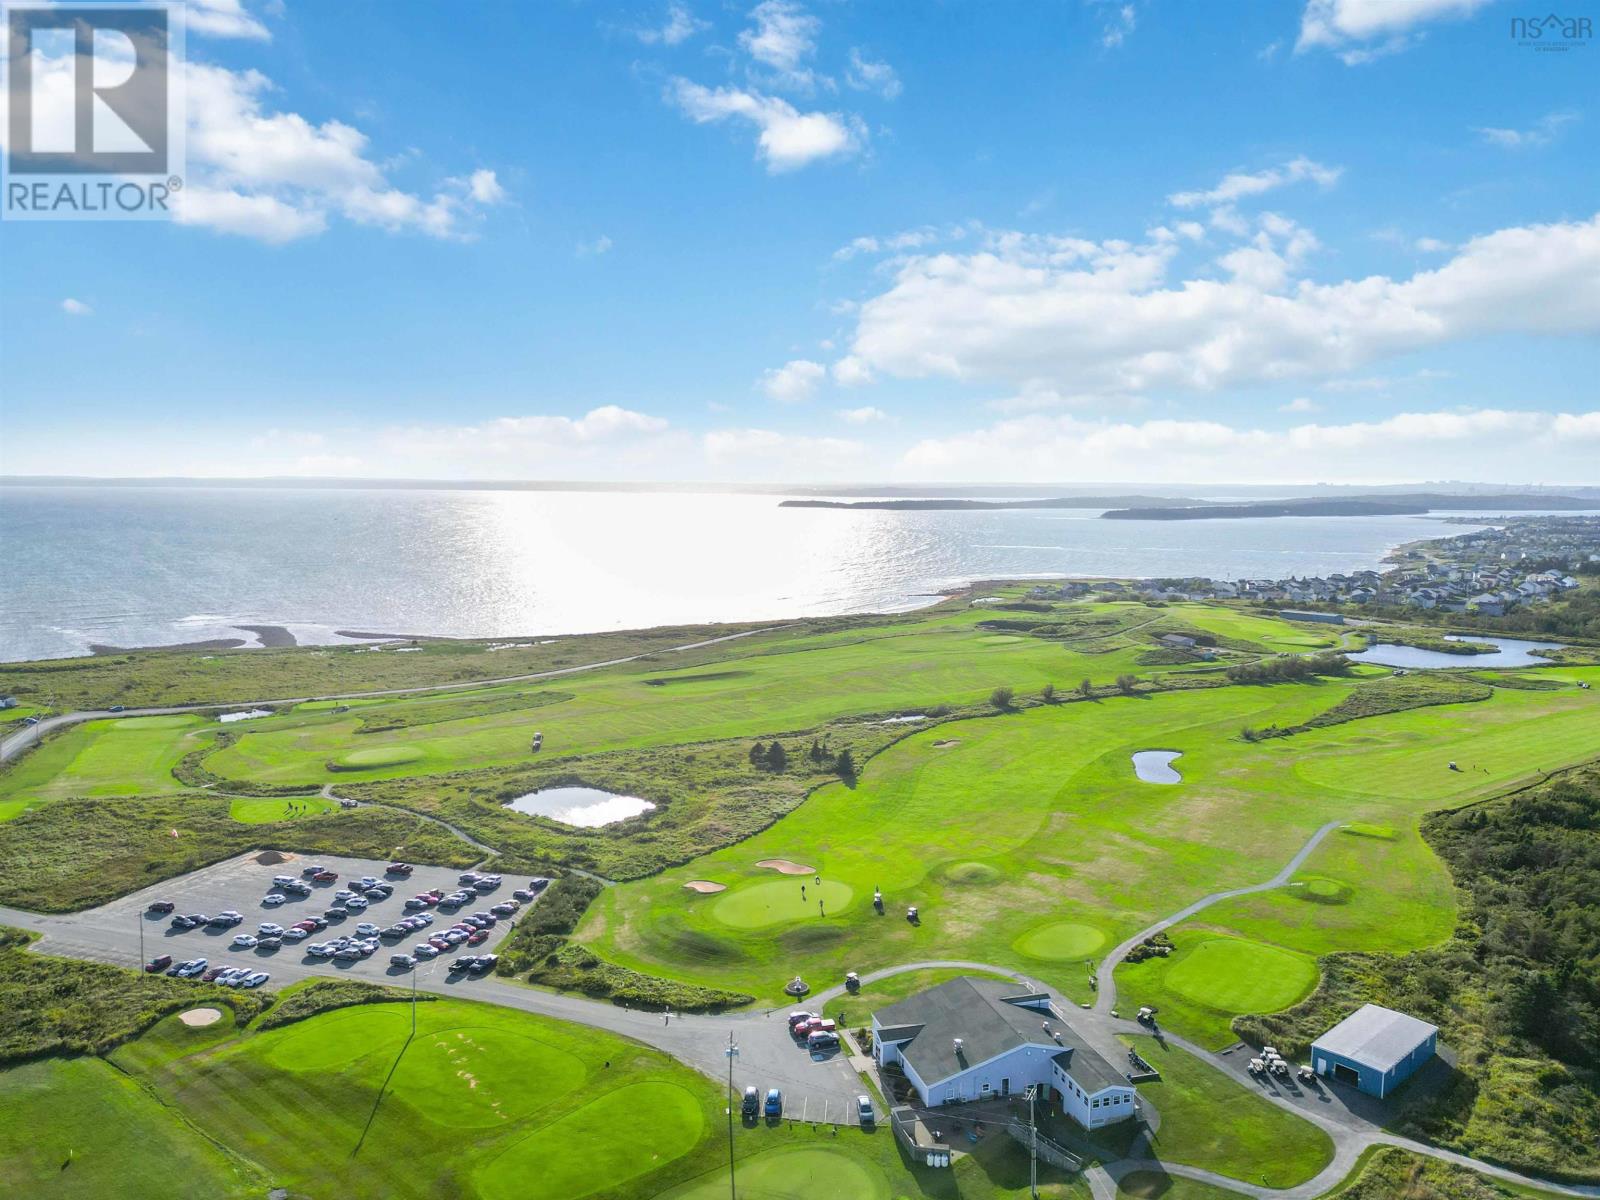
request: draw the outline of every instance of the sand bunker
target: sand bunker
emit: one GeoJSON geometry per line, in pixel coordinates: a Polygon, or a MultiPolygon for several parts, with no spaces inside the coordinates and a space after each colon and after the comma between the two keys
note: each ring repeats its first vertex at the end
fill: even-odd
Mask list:
{"type": "Polygon", "coordinates": [[[691,880],[683,885],[686,889],[703,894],[709,894],[721,892],[726,890],[726,885],[704,880],[691,880]]]}
{"type": "Polygon", "coordinates": [[[755,863],[759,867],[771,869],[787,875],[810,875],[815,873],[813,867],[797,863],[784,859],[764,859],[755,863]]]}
{"type": "Polygon", "coordinates": [[[932,748],[948,748],[959,744],[959,739],[945,739],[934,742],[932,748]]]}
{"type": "Polygon", "coordinates": [[[261,865],[277,865],[294,859],[294,855],[268,850],[255,856],[254,861],[261,865]]]}
{"type": "Polygon", "coordinates": [[[210,1007],[203,1007],[186,1011],[180,1014],[180,1019],[185,1025],[193,1027],[202,1027],[211,1025],[221,1020],[223,1014],[219,1009],[210,1007]]]}

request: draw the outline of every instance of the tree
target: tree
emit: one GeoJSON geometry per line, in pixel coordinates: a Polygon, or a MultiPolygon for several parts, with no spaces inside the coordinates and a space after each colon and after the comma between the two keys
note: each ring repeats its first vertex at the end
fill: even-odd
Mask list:
{"type": "Polygon", "coordinates": [[[1077,691],[1080,696],[1087,698],[1092,697],[1094,686],[1092,680],[1086,677],[1081,680],[1077,686],[1077,691]]]}
{"type": "Polygon", "coordinates": [[[990,704],[999,710],[1007,710],[1011,708],[1014,700],[1014,689],[1005,686],[995,688],[990,697],[990,704]]]}
{"type": "Polygon", "coordinates": [[[775,740],[768,747],[766,758],[768,768],[775,772],[782,772],[787,768],[788,762],[787,753],[782,744],[775,740]]]}
{"type": "Polygon", "coordinates": [[[851,751],[848,747],[840,752],[835,761],[835,769],[841,778],[847,782],[853,782],[856,777],[856,768],[851,751]]]}
{"type": "Polygon", "coordinates": [[[751,764],[759,769],[765,765],[766,759],[766,749],[761,743],[757,742],[752,744],[749,751],[749,760],[751,764]]]}
{"type": "Polygon", "coordinates": [[[1118,675],[1115,682],[1118,689],[1125,694],[1132,694],[1138,681],[1136,676],[1124,673],[1118,675]]]}
{"type": "Polygon", "coordinates": [[[1046,683],[1041,690],[1041,698],[1045,704],[1052,704],[1056,702],[1057,691],[1054,683],[1046,683]]]}

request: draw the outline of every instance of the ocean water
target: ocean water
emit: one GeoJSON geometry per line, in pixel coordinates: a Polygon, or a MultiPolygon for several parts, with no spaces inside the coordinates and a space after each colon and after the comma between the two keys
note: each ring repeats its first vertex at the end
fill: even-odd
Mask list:
{"type": "Polygon", "coordinates": [[[779,496],[706,493],[0,486],[0,661],[78,655],[94,644],[144,646],[233,637],[256,643],[239,625],[286,625],[301,642],[339,642],[338,630],[510,638],[658,625],[902,610],[928,603],[939,589],[994,577],[1206,575],[1221,578],[1318,574],[1378,567],[1386,551],[1402,542],[1465,530],[1422,517],[1304,518],[1170,522],[1100,521],[1093,510],[953,512],[852,511],[778,508],[779,496]]]}

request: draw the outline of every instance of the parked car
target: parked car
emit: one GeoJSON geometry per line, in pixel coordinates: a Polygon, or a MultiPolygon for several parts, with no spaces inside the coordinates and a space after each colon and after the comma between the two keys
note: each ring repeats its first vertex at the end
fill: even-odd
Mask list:
{"type": "Polygon", "coordinates": [[[196,977],[206,970],[208,961],[204,958],[199,958],[184,964],[180,971],[180,977],[196,977]]]}
{"type": "Polygon", "coordinates": [[[359,889],[374,886],[381,881],[376,877],[367,875],[361,877],[356,881],[355,886],[359,889]]]}
{"type": "Polygon", "coordinates": [[[478,878],[477,873],[468,871],[461,873],[458,877],[458,883],[463,886],[469,886],[476,882],[478,878]]]}
{"type": "Polygon", "coordinates": [[[486,941],[489,936],[487,930],[480,930],[468,936],[465,944],[472,946],[476,946],[481,944],[486,941]]]}
{"type": "Polygon", "coordinates": [[[491,953],[477,956],[468,969],[474,974],[483,974],[493,970],[498,961],[498,956],[491,953]]]}
{"type": "Polygon", "coordinates": [[[173,962],[172,956],[164,954],[151,959],[144,967],[146,973],[155,974],[166,970],[173,962]]]}
{"type": "Polygon", "coordinates": [[[387,873],[403,875],[409,876],[413,871],[413,865],[403,862],[391,862],[386,869],[387,873]]]}
{"type": "Polygon", "coordinates": [[[214,928],[229,928],[242,923],[243,918],[241,914],[228,910],[211,917],[207,924],[214,928]]]}
{"type": "Polygon", "coordinates": [[[269,922],[263,922],[258,924],[258,935],[280,935],[283,931],[283,927],[275,923],[269,922]]]}
{"type": "Polygon", "coordinates": [[[432,959],[438,955],[439,949],[428,942],[422,942],[413,947],[412,953],[414,958],[419,959],[432,959]]]}
{"type": "Polygon", "coordinates": [[[338,880],[338,873],[330,870],[322,870],[312,876],[314,882],[320,884],[330,884],[338,880]]]}
{"type": "Polygon", "coordinates": [[[450,949],[453,944],[447,939],[442,936],[436,936],[429,938],[427,944],[434,948],[436,952],[441,952],[450,949]]]}
{"type": "Polygon", "coordinates": [[[261,903],[265,906],[270,907],[275,907],[280,906],[286,902],[287,897],[281,893],[275,892],[264,896],[261,903]]]}
{"type": "Polygon", "coordinates": [[[871,1126],[875,1124],[875,1111],[870,1097],[865,1094],[857,1096],[856,1101],[859,1123],[863,1126],[871,1126]]]}
{"type": "Polygon", "coordinates": [[[174,913],[175,907],[173,902],[165,900],[157,900],[151,902],[146,908],[147,913],[163,915],[174,913]]]}
{"type": "Polygon", "coordinates": [[[770,1118],[782,1117],[783,1104],[781,1090],[773,1087],[767,1093],[764,1108],[765,1115],[770,1118]]]}
{"type": "Polygon", "coordinates": [[[744,1089],[740,1112],[747,1118],[753,1118],[757,1116],[760,1110],[760,1098],[758,1090],[755,1086],[748,1086],[744,1089]]]}
{"type": "Polygon", "coordinates": [[[531,891],[538,893],[545,889],[549,885],[550,879],[543,877],[533,877],[529,882],[528,887],[531,891]]]}
{"type": "Polygon", "coordinates": [[[354,896],[344,902],[346,909],[353,912],[360,912],[365,910],[368,906],[368,901],[360,896],[354,896]]]}
{"type": "Polygon", "coordinates": [[[836,1033],[819,1030],[808,1034],[806,1041],[807,1049],[813,1052],[819,1052],[834,1049],[839,1045],[839,1039],[836,1033]]]}
{"type": "MultiPolygon", "coordinates": [[[[280,887],[285,887],[295,884],[298,880],[293,876],[281,874],[273,877],[273,885],[280,887]]],[[[311,869],[306,872],[309,874],[311,869]]]]}
{"type": "Polygon", "coordinates": [[[534,897],[535,893],[528,889],[519,888],[513,891],[512,895],[515,899],[525,902],[531,901],[534,897]]]}
{"type": "Polygon", "coordinates": [[[359,950],[353,947],[344,947],[335,952],[334,957],[342,961],[353,961],[361,959],[363,957],[359,950]]]}
{"type": "Polygon", "coordinates": [[[173,916],[170,922],[170,928],[181,931],[191,929],[195,927],[195,922],[190,916],[184,915],[173,916]]]}
{"type": "Polygon", "coordinates": [[[402,952],[391,954],[389,962],[391,966],[408,969],[415,966],[415,959],[410,955],[402,952]]]}
{"type": "Polygon", "coordinates": [[[419,897],[408,898],[404,903],[404,908],[414,911],[424,909],[428,906],[427,902],[419,897]]]}
{"type": "Polygon", "coordinates": [[[335,900],[340,903],[346,903],[351,899],[355,898],[356,894],[354,891],[347,889],[341,889],[334,894],[335,900]]]}
{"type": "Polygon", "coordinates": [[[345,907],[336,905],[325,910],[323,915],[326,920],[332,922],[345,920],[349,914],[345,907]]]}
{"type": "Polygon", "coordinates": [[[788,1016],[788,1024],[791,1031],[804,1022],[809,1021],[817,1017],[817,1014],[811,1012],[806,1010],[794,1010],[788,1016]]]}
{"type": "Polygon", "coordinates": [[[282,890],[302,898],[311,895],[311,886],[300,880],[295,880],[290,883],[283,886],[282,890]]]}
{"type": "Polygon", "coordinates": [[[468,955],[457,958],[451,962],[449,969],[452,972],[466,972],[476,960],[476,956],[468,955]]]}
{"type": "MultiPolygon", "coordinates": [[[[309,864],[303,868],[301,873],[303,877],[311,878],[323,873],[326,869],[322,864],[309,864]]],[[[277,877],[274,882],[282,882],[284,877],[277,877]]]]}
{"type": "Polygon", "coordinates": [[[270,977],[266,972],[252,972],[242,981],[242,986],[250,988],[255,988],[260,986],[268,981],[270,977]]]}
{"type": "Polygon", "coordinates": [[[414,931],[408,926],[404,926],[396,924],[388,927],[382,930],[379,936],[383,938],[392,939],[399,939],[404,937],[414,931]]]}
{"type": "Polygon", "coordinates": [[[270,951],[279,949],[282,943],[282,939],[280,935],[269,935],[258,938],[257,947],[257,951],[270,951]]]}
{"type": "Polygon", "coordinates": [[[256,947],[258,943],[258,939],[253,935],[247,934],[238,934],[233,939],[232,944],[235,948],[244,949],[252,949],[256,947]]]}
{"type": "Polygon", "coordinates": [[[310,936],[310,931],[300,928],[286,929],[280,937],[285,941],[294,942],[299,942],[304,940],[310,936]]]}
{"type": "Polygon", "coordinates": [[[379,927],[375,924],[368,922],[360,922],[355,927],[355,931],[357,935],[364,936],[371,936],[379,933],[379,927]]]}

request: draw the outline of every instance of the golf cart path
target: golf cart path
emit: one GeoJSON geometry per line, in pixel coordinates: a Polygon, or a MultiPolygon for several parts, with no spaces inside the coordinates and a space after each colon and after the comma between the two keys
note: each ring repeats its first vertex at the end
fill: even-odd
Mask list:
{"type": "Polygon", "coordinates": [[[84,721],[115,718],[193,713],[262,705],[295,704],[319,700],[355,699],[459,691],[538,679],[552,678],[625,664],[662,654],[679,653],[774,631],[782,626],[768,626],[664,648],[647,650],[636,654],[567,667],[502,677],[397,688],[327,694],[315,696],[246,700],[216,703],[128,708],[116,713],[106,710],[86,710],[49,717],[0,740],[0,762],[8,761],[39,742],[46,733],[84,721]]]}
{"type": "Polygon", "coordinates": [[[1102,961],[1097,970],[1097,992],[1093,1010],[1098,1016],[1109,1017],[1116,1004],[1115,968],[1130,951],[1146,939],[1221,901],[1274,889],[1285,885],[1327,835],[1345,823],[1336,819],[1324,825],[1314,833],[1279,872],[1265,882],[1212,893],[1137,932],[1113,949],[1102,961]]]}

